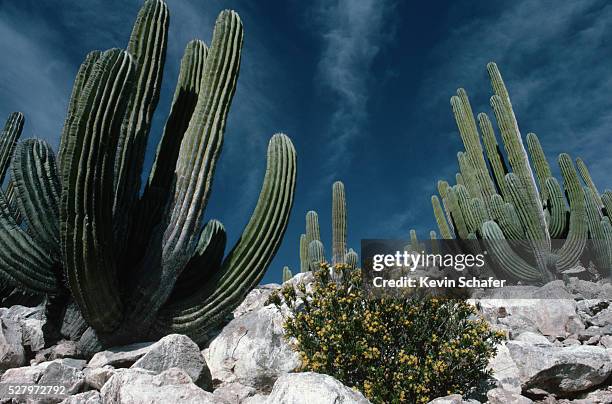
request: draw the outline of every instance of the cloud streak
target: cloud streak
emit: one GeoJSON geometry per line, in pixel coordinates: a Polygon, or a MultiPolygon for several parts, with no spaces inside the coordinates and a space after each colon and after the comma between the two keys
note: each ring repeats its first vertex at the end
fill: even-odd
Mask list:
{"type": "Polygon", "coordinates": [[[349,163],[354,139],[360,135],[368,118],[367,104],[369,95],[368,87],[371,82],[372,65],[376,57],[389,36],[388,30],[390,26],[389,13],[392,7],[389,1],[365,0],[361,1],[339,0],[334,2],[321,4],[316,14],[321,26],[320,34],[323,42],[323,48],[318,68],[318,79],[323,90],[330,92],[333,111],[328,127],[327,135],[330,153],[328,164],[329,177],[325,181],[329,182],[341,166],[349,163]]]}

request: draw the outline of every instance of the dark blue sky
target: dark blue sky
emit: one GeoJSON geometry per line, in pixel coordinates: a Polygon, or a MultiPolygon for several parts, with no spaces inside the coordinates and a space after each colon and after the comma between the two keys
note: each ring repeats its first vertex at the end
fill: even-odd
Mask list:
{"type": "MultiPolygon", "coordinates": [[[[491,93],[485,66],[491,59],[498,63],[510,92],[522,132],[537,132],[552,164],[560,151],[585,158],[600,189],[610,187],[612,111],[612,4],[602,0],[492,2],[488,1],[404,2],[387,0],[333,1],[204,1],[168,0],[171,14],[169,44],[162,93],[149,146],[151,156],[166,118],[184,45],[195,36],[209,42],[217,13],[224,8],[234,8],[243,18],[245,37],[241,73],[227,127],[225,143],[206,217],[219,219],[226,225],[231,242],[237,239],[255,204],[264,172],[267,141],[274,132],[285,132],[292,138],[298,152],[298,186],[292,218],[281,248],[263,282],[280,281],[282,265],[299,268],[298,245],[307,209],[319,211],[322,236],[329,251],[331,232],[331,185],[339,178],[346,184],[349,218],[349,245],[357,248],[361,238],[405,238],[412,227],[424,238],[435,226],[429,200],[438,178],[453,178],[457,170],[456,153],[462,148],[448,100],[458,87],[464,87],[471,96],[475,112],[490,112],[488,100],[491,93]]],[[[24,137],[37,136],[57,144],[74,75],[89,50],[125,46],[141,1],[79,0],[60,1],[0,0],[0,118],[17,109],[27,115],[24,137]]]]}

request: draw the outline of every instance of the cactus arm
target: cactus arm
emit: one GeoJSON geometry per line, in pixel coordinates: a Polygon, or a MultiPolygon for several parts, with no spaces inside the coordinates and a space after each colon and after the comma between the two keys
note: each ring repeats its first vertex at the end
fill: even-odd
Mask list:
{"type": "Polygon", "coordinates": [[[48,293],[55,293],[59,286],[55,270],[56,262],[50,260],[47,253],[22,229],[16,224],[4,196],[0,191],[0,279],[12,286],[26,292],[37,294],[48,293]]]}
{"type": "Polygon", "coordinates": [[[595,199],[600,206],[604,206],[603,202],[600,196],[600,194],[591,176],[587,166],[581,158],[576,158],[576,165],[580,174],[584,182],[593,192],[595,199]]]}
{"type": "Polygon", "coordinates": [[[416,252],[421,252],[421,248],[417,235],[416,230],[412,229],[411,229],[409,233],[410,237],[410,247],[411,251],[416,252]]]}
{"type": "Polygon", "coordinates": [[[136,64],[135,90],[129,100],[126,114],[124,118],[117,146],[117,154],[114,164],[114,183],[115,189],[113,205],[115,243],[120,249],[124,248],[130,224],[131,208],[139,195],[141,175],[147,141],[155,109],[158,103],[166,53],[169,19],[168,8],[162,0],[146,0],[140,10],[133,28],[128,44],[127,51],[133,58],[136,64]]]}
{"type": "Polygon", "coordinates": [[[600,210],[598,201],[595,194],[591,188],[585,185],[584,189],[588,226],[589,232],[594,254],[594,262],[597,268],[603,271],[609,270],[611,264],[610,255],[602,222],[603,217],[600,210]]]}
{"type": "Polygon", "coordinates": [[[79,105],[87,81],[90,77],[93,70],[93,66],[100,57],[102,53],[99,51],[91,51],[86,57],[80,67],[74,82],[68,108],[66,117],[62,131],[57,159],[58,166],[61,167],[63,163],[64,159],[66,144],[66,140],[68,137],[64,135],[69,131],[72,124],[79,117],[78,113],[79,105]]]}
{"type": "Polygon", "coordinates": [[[487,67],[495,94],[491,99],[491,104],[494,110],[507,153],[510,166],[522,184],[524,209],[519,215],[523,215],[525,222],[529,222],[529,229],[526,233],[527,237],[534,243],[537,251],[536,258],[541,266],[547,265],[542,261],[550,251],[551,245],[543,208],[534,177],[528,159],[508,93],[498,69],[496,63],[489,63],[487,67]]]}
{"type": "Polygon", "coordinates": [[[608,190],[605,190],[601,197],[606,213],[607,216],[612,216],[612,191],[608,190]]]}
{"type": "MultiPolygon", "coordinates": [[[[609,257],[612,259],[612,223],[609,217],[605,216],[601,220],[601,225],[605,239],[606,245],[607,243],[609,257]]],[[[599,268],[601,275],[605,278],[609,278],[612,272],[609,266],[608,268],[599,268]]]]}
{"type": "Polygon", "coordinates": [[[432,195],[431,200],[432,205],[434,212],[435,218],[439,229],[443,239],[450,239],[454,238],[454,234],[451,230],[448,224],[438,197],[436,195],[432,195]]]}
{"type": "Polygon", "coordinates": [[[466,239],[469,233],[467,223],[459,203],[456,190],[456,187],[461,187],[461,184],[453,187],[449,187],[446,191],[446,201],[445,205],[447,205],[449,214],[451,217],[451,221],[456,232],[460,239],[466,239]]]}
{"type": "Polygon", "coordinates": [[[325,257],[325,252],[324,247],[321,241],[317,240],[314,240],[310,242],[308,249],[308,256],[310,268],[310,271],[314,272],[320,268],[320,264],[326,262],[325,257]]]}
{"type": "Polygon", "coordinates": [[[557,253],[559,257],[557,263],[558,270],[561,271],[571,268],[577,263],[581,256],[586,245],[586,241],[588,237],[588,229],[587,216],[584,193],[580,185],[578,175],[569,155],[565,154],[561,154],[558,159],[558,163],[564,180],[564,187],[569,201],[570,209],[568,231],[567,237],[563,245],[557,253]]]}
{"type": "Polygon", "coordinates": [[[293,276],[292,272],[291,271],[288,266],[286,266],[283,268],[282,279],[282,283],[284,283],[290,280],[293,276]]]}
{"type": "Polygon", "coordinates": [[[456,185],[464,185],[465,187],[465,182],[461,173],[456,173],[455,175],[456,185]]]}
{"type": "Polygon", "coordinates": [[[63,260],[70,290],[84,317],[94,329],[104,332],[111,331],[122,318],[122,309],[116,277],[115,252],[112,243],[112,228],[113,162],[122,119],[132,87],[135,67],[131,57],[126,52],[115,49],[104,53],[96,63],[82,95],[83,99],[79,104],[79,111],[66,136],[64,163],[61,168],[62,195],[60,207],[60,229],[63,260]]]}
{"type": "Polygon", "coordinates": [[[23,218],[18,205],[16,189],[14,181],[11,178],[8,182],[6,189],[4,193],[7,205],[17,225],[21,225],[23,218]]]}
{"type": "Polygon", "coordinates": [[[347,252],[346,242],[347,228],[347,219],[345,193],[344,185],[341,181],[337,181],[333,184],[332,191],[332,261],[333,265],[345,263],[345,256],[347,252]]]}
{"type": "Polygon", "coordinates": [[[61,190],[55,157],[50,145],[43,140],[28,139],[18,145],[15,151],[15,156],[12,166],[12,178],[14,182],[19,207],[22,214],[27,220],[29,230],[33,238],[40,243],[54,260],[60,259],[59,231],[59,203],[61,190]]]}
{"type": "Polygon", "coordinates": [[[306,214],[306,239],[308,246],[314,240],[320,240],[320,231],[318,218],[318,214],[314,211],[308,211],[306,214]]]}
{"type": "Polygon", "coordinates": [[[510,195],[511,201],[517,213],[521,226],[524,230],[526,239],[531,247],[538,266],[542,271],[546,272],[546,277],[551,279],[552,275],[549,268],[551,251],[550,248],[550,239],[546,242],[540,238],[541,233],[539,223],[533,221],[534,213],[532,210],[533,206],[533,202],[530,197],[523,182],[513,173],[506,174],[506,184],[510,195]]]}
{"type": "Polygon", "coordinates": [[[12,112],[9,116],[5,124],[4,128],[0,134],[0,187],[4,183],[5,177],[12,159],[15,147],[23,129],[24,121],[24,117],[22,113],[18,112],[12,112]]]}
{"type": "Polygon", "coordinates": [[[300,272],[304,273],[309,271],[308,258],[308,248],[306,234],[301,234],[300,237],[300,241],[299,245],[300,249],[299,254],[300,252],[300,272]]]}
{"type": "Polygon", "coordinates": [[[242,22],[235,11],[226,10],[220,13],[216,21],[212,42],[205,66],[202,88],[198,100],[182,142],[175,170],[174,194],[171,198],[158,232],[152,236],[134,279],[136,283],[132,291],[129,318],[138,319],[144,328],[154,320],[158,309],[164,304],[172,290],[173,286],[196,246],[202,219],[210,192],[214,173],[222,145],[227,117],[236,86],[240,63],[243,34],[242,22]]]}
{"type": "Polygon", "coordinates": [[[185,268],[178,277],[171,295],[168,300],[169,305],[174,301],[180,300],[183,296],[187,296],[192,294],[212,277],[219,269],[223,260],[227,239],[226,231],[222,223],[216,220],[210,220],[202,230],[196,249],[185,268]]]}
{"type": "Polygon", "coordinates": [[[550,166],[546,158],[538,138],[536,134],[532,133],[528,133],[526,138],[529,154],[533,163],[537,180],[539,185],[539,188],[543,201],[548,198],[547,192],[546,181],[549,177],[552,177],[550,166]]]}
{"type": "Polygon", "coordinates": [[[225,259],[221,269],[195,294],[171,306],[165,306],[160,311],[152,331],[153,335],[163,335],[173,332],[181,332],[187,334],[197,342],[202,342],[207,338],[206,331],[220,321],[240,303],[248,291],[260,281],[279,247],[288,223],[288,219],[293,203],[296,179],[296,155],[293,145],[288,137],[278,133],[269,142],[267,168],[264,183],[256,208],[239,241],[225,259]]]}
{"type": "Polygon", "coordinates": [[[487,114],[479,112],[478,117],[479,124],[486,153],[489,164],[493,173],[493,179],[496,186],[500,193],[506,198],[508,194],[505,185],[504,177],[508,172],[505,162],[497,141],[492,124],[487,114]]]}
{"type": "Polygon", "coordinates": [[[550,214],[549,225],[549,232],[552,239],[562,238],[565,234],[567,223],[567,216],[568,212],[566,207],[565,200],[558,181],[553,177],[548,177],[544,182],[544,188],[547,190],[541,194],[546,196],[547,200],[547,210],[550,214]]]}
{"type": "Polygon", "coordinates": [[[482,223],[479,223],[477,217],[472,210],[470,204],[471,197],[466,188],[460,185],[457,185],[452,188],[454,192],[457,197],[458,204],[466,225],[467,231],[469,233],[475,233],[479,230],[482,223]]]}
{"type": "Polygon", "coordinates": [[[480,189],[476,177],[476,171],[468,157],[466,152],[458,152],[457,157],[462,177],[464,181],[465,187],[469,195],[475,197],[481,195],[480,189]]]}
{"type": "Polygon", "coordinates": [[[346,255],[346,265],[348,266],[349,270],[353,270],[357,268],[358,266],[358,256],[356,252],[351,248],[346,255]]]}
{"type": "Polygon", "coordinates": [[[538,282],[542,281],[542,273],[536,268],[530,265],[514,252],[504,236],[502,231],[495,221],[488,221],[483,224],[481,231],[489,254],[497,264],[497,267],[511,276],[519,280],[531,282],[538,282]]]}
{"type": "MultiPolygon", "coordinates": [[[[442,201],[442,205],[447,219],[448,224],[452,233],[456,231],[455,230],[449,207],[448,205],[447,194],[450,187],[447,181],[439,180],[437,184],[437,188],[442,201]]],[[[460,185],[459,183],[456,185],[460,185]]]]}
{"type": "Polygon", "coordinates": [[[496,192],[487,168],[480,139],[473,112],[466,92],[463,88],[457,89],[457,96],[451,97],[451,104],[460,133],[462,139],[464,144],[467,156],[474,171],[475,182],[480,192],[476,194],[470,194],[474,197],[482,196],[487,199],[496,192]]]}
{"type": "Polygon", "coordinates": [[[175,177],[175,169],[181,144],[198,100],[199,95],[202,90],[203,78],[208,49],[202,41],[194,40],[187,43],[181,62],[179,75],[169,116],[166,122],[158,147],[152,168],[142,196],[138,202],[130,232],[128,255],[125,260],[126,265],[137,265],[144,255],[147,244],[156,225],[160,224],[169,197],[174,194],[173,184],[175,177]]]}

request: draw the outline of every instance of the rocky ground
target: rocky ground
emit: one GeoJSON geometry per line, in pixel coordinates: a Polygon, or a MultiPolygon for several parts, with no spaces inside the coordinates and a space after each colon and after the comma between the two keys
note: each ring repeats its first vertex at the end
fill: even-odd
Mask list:
{"type": "MultiPolygon", "coordinates": [[[[299,357],[284,340],[282,326],[287,311],[266,304],[270,294],[281,286],[273,284],[259,287],[251,292],[241,306],[234,311],[233,318],[202,352],[191,339],[181,335],[170,335],[156,342],[147,342],[114,348],[98,353],[88,361],[79,357],[74,343],[64,340],[46,349],[42,328],[45,320],[42,309],[17,306],[0,309],[1,330],[0,335],[0,403],[199,403],[284,404],[369,403],[364,397],[330,376],[313,373],[291,373],[299,364],[299,357]],[[27,398],[1,398],[7,385],[64,385],[69,396],[31,396],[27,398]]],[[[488,402],[493,404],[520,403],[612,403],[612,285],[571,278],[567,281],[554,281],[540,288],[524,286],[509,287],[495,293],[485,293],[472,301],[492,325],[508,333],[508,341],[499,346],[497,355],[489,362],[494,376],[478,397],[466,400],[457,395],[438,398],[431,403],[471,403],[488,402]]],[[[289,283],[311,282],[311,274],[297,274],[289,283]]]]}

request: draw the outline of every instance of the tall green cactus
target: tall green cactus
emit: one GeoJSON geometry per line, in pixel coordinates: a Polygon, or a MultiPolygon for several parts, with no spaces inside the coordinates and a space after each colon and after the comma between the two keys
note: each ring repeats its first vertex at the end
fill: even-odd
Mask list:
{"type": "Polygon", "coordinates": [[[332,263],[333,265],[345,263],[345,257],[347,253],[346,239],[347,233],[347,220],[346,205],[344,185],[341,181],[337,181],[333,183],[332,196],[332,263]]]}
{"type": "MultiPolygon", "coordinates": [[[[350,267],[357,264],[358,257],[354,257],[355,251],[351,249],[347,250],[347,221],[345,189],[344,184],[340,181],[335,181],[332,186],[332,250],[331,261],[332,265],[341,265],[348,264],[350,267]],[[346,260],[351,259],[350,263],[346,260]]],[[[319,268],[321,263],[328,262],[325,257],[325,249],[320,236],[320,227],[317,213],[311,210],[306,213],[306,232],[300,236],[300,260],[302,272],[315,270],[319,268]]]]}
{"type": "MultiPolygon", "coordinates": [[[[457,179],[457,185],[452,187],[442,180],[437,183],[441,201],[435,194],[431,199],[436,221],[444,239],[452,234],[461,239],[481,237],[490,242],[493,258],[503,270],[522,280],[549,280],[578,262],[584,250],[588,236],[587,208],[576,170],[568,155],[562,154],[558,159],[564,181],[565,195],[558,181],[554,178],[537,136],[531,132],[527,136],[528,155],[524,145],[506,87],[495,63],[489,63],[487,67],[494,92],[491,103],[503,141],[505,156],[500,149],[491,122],[486,114],[478,113],[478,128],[465,90],[461,89],[451,99],[452,110],[466,151],[457,154],[461,174],[457,179]],[[524,261],[512,248],[531,251],[531,259],[524,261]],[[552,238],[565,239],[561,247],[553,251],[552,238]],[[531,170],[530,159],[536,170],[531,170]],[[505,239],[514,241],[509,244],[505,239]]],[[[600,197],[585,164],[577,159],[578,170],[591,191],[594,205],[612,209],[612,197],[605,194],[600,197]]],[[[591,206],[590,225],[601,230],[601,217],[596,217],[591,206]]]]}
{"type": "Polygon", "coordinates": [[[146,0],[139,14],[126,51],[116,49],[89,53],[76,76],[56,162],[50,147],[40,140],[26,141],[19,146],[12,168],[19,208],[27,220],[32,236],[18,226],[5,197],[0,194],[0,279],[30,292],[59,294],[65,277],[72,297],[89,328],[79,339],[79,346],[86,354],[104,346],[176,332],[185,333],[199,343],[207,341],[209,330],[225,318],[261,279],[280,245],[292,209],[296,178],[296,152],[288,136],[276,133],[269,142],[266,174],[257,205],[239,240],[224,259],[226,235],[222,224],[214,219],[202,226],[204,212],[211,190],[214,171],[223,143],[225,126],[239,72],[243,34],[242,24],[236,12],[225,10],[218,16],[210,49],[202,42],[195,39],[186,46],[171,109],[143,195],[139,196],[142,164],[154,110],[158,101],[168,33],[168,10],[163,0],[146,0]]]}

